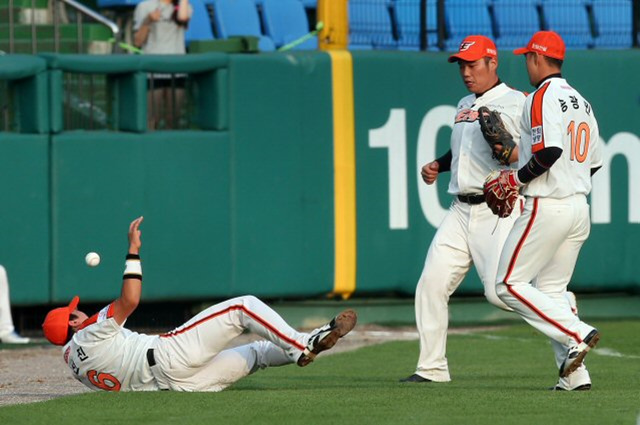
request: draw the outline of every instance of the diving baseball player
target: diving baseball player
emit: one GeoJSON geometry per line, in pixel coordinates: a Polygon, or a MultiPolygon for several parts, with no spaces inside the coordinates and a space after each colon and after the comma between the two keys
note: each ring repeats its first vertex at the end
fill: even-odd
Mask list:
{"type": "Polygon", "coordinates": [[[488,37],[473,35],[465,38],[457,52],[449,57],[449,62],[457,62],[463,82],[471,94],[459,100],[451,138],[451,149],[442,157],[422,167],[422,177],[426,184],[433,184],[441,172],[452,171],[448,191],[454,198],[448,213],[436,232],[427,254],[423,270],[417,286],[415,298],[416,320],[420,338],[420,352],[416,372],[401,382],[445,382],[451,380],[447,360],[445,356],[448,324],[448,302],[451,295],[458,287],[473,263],[483,284],[485,296],[493,304],[504,309],[509,309],[495,294],[495,280],[500,250],[519,212],[505,219],[497,220],[485,202],[483,188],[485,177],[494,169],[508,169],[510,163],[517,160],[517,145],[519,138],[518,122],[526,96],[500,81],[497,74],[498,60],[495,44],[488,37]],[[490,147],[481,129],[479,118],[486,109],[497,112],[506,128],[508,139],[490,147]]]}
{"type": "Polygon", "coordinates": [[[506,190],[520,190],[526,200],[522,214],[517,220],[506,241],[500,258],[497,276],[497,292],[499,297],[530,324],[554,340],[560,380],[555,389],[572,390],[587,390],[591,388],[590,377],[583,365],[583,360],[588,351],[595,346],[600,337],[599,332],[572,313],[567,301],[566,293],[580,250],[590,231],[589,207],[586,196],[591,191],[591,177],[602,165],[598,127],[591,104],[562,77],[560,73],[565,53],[565,45],[560,36],[552,31],[542,31],[533,35],[526,47],[514,50],[515,55],[524,54],[529,77],[536,90],[527,97],[520,124],[519,170],[502,171],[499,179],[506,190]]]}
{"type": "Polygon", "coordinates": [[[43,324],[44,335],[52,344],[63,345],[63,356],[74,377],[93,390],[118,391],[143,391],[164,390],[187,391],[220,391],[242,378],[262,368],[296,363],[300,366],[307,366],[320,352],[332,348],[338,340],[352,330],[356,323],[356,312],[346,309],[326,325],[309,333],[301,333],[290,327],[277,313],[253,296],[238,297],[209,307],[181,326],[168,333],[154,336],[135,333],[123,327],[126,320],[136,308],[140,300],[142,281],[142,269],[139,254],[141,244],[139,227],[142,221],[141,217],[132,222],[129,229],[129,248],[123,280],[121,296],[92,317],[78,310],[79,297],[74,297],[68,306],[55,309],[48,313],[43,324]],[[226,348],[230,341],[242,333],[245,328],[267,339],[235,348],[226,348]]]}

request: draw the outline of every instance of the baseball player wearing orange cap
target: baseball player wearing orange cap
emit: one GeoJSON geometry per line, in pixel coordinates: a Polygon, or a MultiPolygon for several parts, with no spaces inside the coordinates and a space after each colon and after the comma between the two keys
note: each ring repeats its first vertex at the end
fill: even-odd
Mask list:
{"type": "Polygon", "coordinates": [[[591,104],[561,76],[560,72],[565,54],[565,44],[556,32],[543,31],[534,34],[527,46],[514,51],[515,55],[525,54],[528,76],[536,90],[527,97],[520,123],[519,170],[502,171],[511,187],[520,189],[526,200],[522,214],[517,220],[506,241],[499,261],[497,285],[498,296],[529,323],[555,341],[554,346],[560,377],[556,390],[587,390],[591,388],[590,377],[583,364],[584,357],[600,338],[599,332],[573,314],[567,301],[567,288],[580,250],[590,231],[589,207],[586,196],[591,191],[591,177],[602,165],[598,126],[591,104]]]}
{"type": "Polygon", "coordinates": [[[122,326],[141,300],[142,270],[139,254],[141,244],[139,227],[142,221],[141,217],[132,222],[129,229],[129,249],[120,297],[91,317],[77,309],[80,298],[74,297],[68,306],[55,309],[48,313],[43,324],[44,335],[52,344],[63,345],[63,356],[74,377],[93,390],[118,391],[142,391],[165,390],[188,391],[220,391],[242,378],[262,368],[296,363],[300,366],[305,366],[312,362],[317,354],[334,346],[338,340],[352,330],[356,323],[356,313],[351,310],[343,311],[328,324],[309,333],[301,333],[290,327],[277,313],[253,296],[237,297],[206,309],[181,326],[166,334],[152,336],[133,332],[122,326]],[[225,348],[232,340],[245,330],[249,330],[267,339],[235,348],[225,348]]]}
{"type": "MultiPolygon", "coordinates": [[[[458,52],[449,57],[449,62],[457,62],[463,82],[471,94],[459,100],[451,137],[451,149],[442,157],[425,165],[421,172],[423,180],[429,185],[435,182],[439,173],[450,171],[451,175],[448,191],[454,198],[449,211],[435,234],[427,254],[423,270],[417,286],[415,298],[416,320],[420,338],[420,355],[415,373],[401,382],[445,382],[451,380],[446,357],[446,344],[448,325],[448,303],[450,295],[455,291],[474,263],[485,289],[485,295],[489,302],[501,308],[508,309],[495,294],[495,279],[500,250],[516,216],[498,221],[484,202],[483,185],[486,175],[494,169],[505,169],[492,156],[493,152],[485,140],[478,121],[478,109],[483,106],[498,112],[517,145],[519,137],[518,120],[522,113],[525,95],[501,82],[497,75],[498,61],[495,44],[488,37],[472,35],[463,39],[458,52]]],[[[517,148],[511,155],[510,162],[517,161],[517,148]]]]}

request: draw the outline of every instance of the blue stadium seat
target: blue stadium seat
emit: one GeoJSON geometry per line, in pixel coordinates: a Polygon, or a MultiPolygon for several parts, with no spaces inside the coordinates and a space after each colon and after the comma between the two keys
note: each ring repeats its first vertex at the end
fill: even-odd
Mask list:
{"type": "Polygon", "coordinates": [[[632,4],[631,0],[593,0],[592,8],[597,35],[594,42],[596,48],[630,48],[633,42],[632,25],[632,4]]]}
{"type": "Polygon", "coordinates": [[[316,9],[317,7],[317,0],[297,0],[300,1],[306,9],[316,9]]]}
{"type": "Polygon", "coordinates": [[[256,6],[253,0],[214,0],[214,22],[217,34],[221,38],[226,39],[233,36],[254,36],[259,38],[259,49],[262,51],[271,51],[275,50],[275,46],[271,38],[264,36],[261,32],[260,23],[256,6]]]}
{"type": "MultiPolygon", "coordinates": [[[[275,44],[278,48],[303,36],[309,32],[308,20],[302,3],[298,0],[263,0],[262,11],[262,15],[266,34],[271,37],[275,44]]],[[[318,45],[317,38],[315,37],[293,48],[299,50],[310,50],[317,49],[318,45]]]]}
{"type": "Polygon", "coordinates": [[[564,39],[567,49],[585,49],[593,46],[594,41],[592,36],[586,4],[584,0],[542,0],[542,12],[546,23],[545,28],[556,32],[564,39]]]}
{"type": "MultiPolygon", "coordinates": [[[[420,0],[395,0],[393,5],[396,19],[399,37],[398,44],[398,48],[402,50],[419,50],[420,46],[420,0]]],[[[437,51],[437,13],[436,0],[427,0],[427,8],[426,12],[427,26],[427,40],[428,50],[433,51],[437,51]]]]}
{"type": "Polygon", "coordinates": [[[511,49],[525,46],[528,42],[534,33],[541,30],[539,14],[537,8],[538,0],[493,0],[493,14],[495,22],[496,34],[495,42],[498,49],[511,49]]]}
{"type": "Polygon", "coordinates": [[[390,3],[386,0],[350,0],[348,3],[349,25],[350,32],[349,39],[349,49],[395,49],[397,44],[393,37],[390,10],[390,3]]]}
{"type": "Polygon", "coordinates": [[[488,0],[445,0],[445,18],[448,37],[445,43],[445,49],[449,51],[457,51],[462,40],[467,36],[472,34],[477,35],[483,35],[493,39],[493,34],[491,20],[488,7],[488,0]]]}
{"type": "Polygon", "coordinates": [[[192,7],[192,15],[185,33],[185,41],[187,45],[192,41],[197,40],[210,40],[214,39],[211,23],[208,12],[204,3],[203,0],[189,0],[192,7]]]}

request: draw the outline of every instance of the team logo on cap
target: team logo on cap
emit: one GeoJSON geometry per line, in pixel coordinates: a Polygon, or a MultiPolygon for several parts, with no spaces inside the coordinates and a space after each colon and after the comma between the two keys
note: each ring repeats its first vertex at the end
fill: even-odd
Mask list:
{"type": "Polygon", "coordinates": [[[545,46],[535,43],[533,43],[532,46],[532,48],[543,52],[546,52],[548,48],[545,46]]]}
{"type": "Polygon", "coordinates": [[[466,51],[467,50],[476,43],[474,42],[476,41],[463,41],[460,46],[459,49],[460,52],[466,51]]]}

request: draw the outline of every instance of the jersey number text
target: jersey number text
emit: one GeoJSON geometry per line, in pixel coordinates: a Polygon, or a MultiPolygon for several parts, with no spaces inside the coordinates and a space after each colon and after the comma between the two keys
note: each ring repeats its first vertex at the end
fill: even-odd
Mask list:
{"type": "Polygon", "coordinates": [[[121,383],[113,375],[106,373],[99,373],[95,370],[91,370],[87,372],[87,376],[90,382],[96,387],[106,391],[119,391],[121,387],[121,383]]]}
{"type": "Polygon", "coordinates": [[[570,160],[581,163],[586,160],[588,152],[590,139],[590,130],[588,124],[584,122],[581,123],[576,127],[575,121],[571,121],[567,129],[567,135],[570,135],[571,139],[571,145],[570,160]]]}

